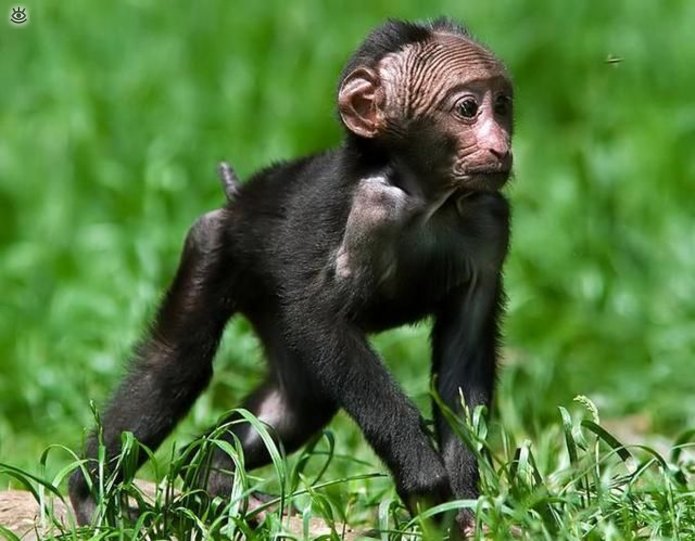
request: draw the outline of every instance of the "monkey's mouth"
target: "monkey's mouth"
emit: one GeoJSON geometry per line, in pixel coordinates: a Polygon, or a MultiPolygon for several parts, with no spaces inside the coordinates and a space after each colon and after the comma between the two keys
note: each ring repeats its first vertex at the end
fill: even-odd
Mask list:
{"type": "Polygon", "coordinates": [[[506,169],[494,168],[496,169],[486,169],[468,170],[463,174],[457,176],[456,183],[458,189],[465,191],[497,192],[506,184],[510,177],[511,171],[506,169]]]}

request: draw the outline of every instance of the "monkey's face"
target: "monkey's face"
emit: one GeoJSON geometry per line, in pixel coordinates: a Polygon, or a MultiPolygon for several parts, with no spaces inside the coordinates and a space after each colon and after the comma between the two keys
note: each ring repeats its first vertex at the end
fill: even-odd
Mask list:
{"type": "Polygon", "coordinates": [[[437,188],[467,191],[497,191],[508,181],[512,165],[512,85],[504,66],[487,50],[470,39],[438,32],[429,41],[408,45],[402,50],[384,57],[375,70],[360,67],[345,79],[340,92],[340,112],[347,127],[357,135],[383,141],[417,172],[426,175],[437,188]]]}

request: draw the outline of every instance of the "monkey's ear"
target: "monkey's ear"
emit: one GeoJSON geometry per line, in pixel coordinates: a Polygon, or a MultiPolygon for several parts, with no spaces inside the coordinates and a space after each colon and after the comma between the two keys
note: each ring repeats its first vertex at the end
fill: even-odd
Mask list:
{"type": "Polygon", "coordinates": [[[341,117],[346,127],[355,134],[367,138],[373,138],[380,132],[383,122],[383,117],[381,110],[383,99],[383,94],[378,75],[372,70],[365,67],[360,67],[353,71],[344,79],[338,94],[338,106],[341,117]]]}

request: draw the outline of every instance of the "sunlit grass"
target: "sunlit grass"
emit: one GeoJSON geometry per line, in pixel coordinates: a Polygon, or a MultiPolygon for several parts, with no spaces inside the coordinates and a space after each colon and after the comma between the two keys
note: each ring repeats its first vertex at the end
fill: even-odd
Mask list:
{"type": "MultiPolygon", "coordinates": [[[[263,165],[337,144],[341,133],[334,111],[335,80],[346,57],[368,29],[388,16],[419,18],[446,14],[462,19],[507,62],[516,84],[515,180],[508,191],[514,210],[512,251],[505,270],[510,305],[505,323],[505,353],[490,431],[498,485],[487,479],[484,518],[501,529],[512,524],[550,539],[582,535],[608,538],[686,537],[692,527],[691,492],[673,480],[679,462],[660,447],[695,425],[693,362],[695,323],[695,250],[693,244],[692,182],[695,177],[694,39],[695,2],[599,2],[411,0],[372,2],[350,12],[336,0],[318,3],[252,2],[157,3],[144,1],[95,5],[86,1],[42,3],[27,1],[32,23],[20,30],[6,25],[0,32],[0,285],[0,461],[59,486],[74,462],[71,453],[51,451],[42,470],[41,453],[52,442],[78,451],[91,417],[89,400],[104,403],[175,268],[185,231],[197,216],[225,201],[213,172],[218,159],[227,158],[244,177],[263,165]],[[623,427],[631,417],[641,421],[628,440],[657,447],[666,462],[656,460],[639,475],[602,443],[607,468],[634,481],[615,485],[603,470],[569,462],[564,425],[556,407],[586,394],[600,407],[606,426],[623,427]],[[508,479],[517,449],[520,464],[533,455],[547,493],[508,479]],[[600,496],[580,497],[579,478],[600,496]],[[556,535],[549,528],[560,513],[556,535]]],[[[387,477],[353,478],[383,471],[352,422],[342,414],[330,425],[335,444],[324,479],[345,480],[307,496],[315,513],[396,530],[408,523],[387,477]]],[[[212,384],[180,428],[156,455],[157,468],[148,467],[143,474],[162,482],[176,462],[175,451],[241,400],[263,376],[262,354],[245,321],[236,319],[226,331],[212,384]]],[[[428,409],[428,325],[378,336],[375,344],[404,387],[423,409],[428,409]]],[[[574,427],[588,442],[576,454],[590,461],[591,429],[574,427]]],[[[278,481],[273,468],[256,472],[249,482],[278,481]]],[[[639,465],[649,455],[629,446],[639,465]]]]}
{"type": "MultiPolygon", "coordinates": [[[[553,434],[542,449],[527,439],[520,441],[496,424],[488,426],[480,408],[469,417],[446,414],[456,433],[476,455],[480,463],[482,496],[477,500],[459,500],[425,510],[411,518],[391,489],[378,500],[365,499],[359,491],[348,495],[349,506],[333,496],[335,489],[350,493],[355,481],[383,476],[382,469],[353,460],[354,475],[334,478],[328,474],[330,462],[336,459],[332,433],[326,431],[294,458],[286,458],[264,425],[242,409],[240,422],[251,423],[264,440],[274,463],[268,475],[260,477],[246,473],[239,443],[231,444],[219,437],[229,426],[224,425],[204,439],[195,440],[184,452],[174,454],[167,460],[157,459],[127,433],[123,436],[123,450],[115,465],[125,473],[123,482],[107,475],[90,489],[99,504],[93,526],[76,528],[72,517],[52,518],[51,499],[61,497],[58,488],[71,468],[87,466],[73,456],[72,464],[50,480],[33,476],[10,465],[0,464],[0,476],[9,476],[31,492],[44,509],[44,533],[66,539],[83,538],[117,539],[123,536],[154,539],[270,539],[278,537],[339,539],[348,534],[380,539],[441,539],[445,533],[432,519],[437,516],[446,523],[456,509],[467,507],[476,510],[478,539],[516,539],[533,540],[688,539],[695,534],[695,429],[682,434],[665,453],[645,445],[625,446],[601,425],[595,405],[581,396],[582,409],[573,408],[574,416],[562,406],[550,430],[553,434]],[[229,455],[235,466],[234,483],[228,499],[210,499],[202,490],[189,488],[209,472],[209,457],[216,448],[229,455]],[[153,459],[156,485],[153,494],[134,483],[136,455],[144,452],[153,459]],[[266,505],[249,507],[248,497],[258,491],[269,494],[266,505]],[[323,529],[320,537],[316,532],[318,518],[323,529]]],[[[99,471],[110,471],[100,452],[99,471]]],[[[66,449],[52,448],[46,455],[66,449]]]]}

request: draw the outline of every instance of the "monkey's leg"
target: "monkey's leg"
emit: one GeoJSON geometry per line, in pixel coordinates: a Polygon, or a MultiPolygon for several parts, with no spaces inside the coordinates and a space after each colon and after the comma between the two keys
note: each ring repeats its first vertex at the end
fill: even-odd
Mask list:
{"type": "MultiPolygon", "coordinates": [[[[269,361],[271,372],[266,381],[245,399],[242,406],[270,426],[272,435],[282,444],[286,452],[290,453],[296,450],[331,420],[337,409],[333,401],[324,395],[287,345],[281,332],[281,327],[271,314],[262,314],[262,321],[255,321],[255,328],[264,344],[269,361]]],[[[238,438],[243,450],[246,468],[250,470],[270,463],[271,459],[266,446],[259,434],[249,423],[240,422],[232,425],[224,439],[238,438]]],[[[214,496],[228,496],[231,492],[233,480],[231,473],[234,469],[233,462],[227,454],[217,448],[213,453],[211,468],[206,487],[207,491],[214,496]]],[[[239,414],[233,414],[223,422],[241,420],[239,414]]]]}
{"type": "MultiPolygon", "coordinates": [[[[152,449],[157,447],[191,406],[210,379],[212,371],[211,364],[225,324],[233,311],[227,286],[232,280],[229,261],[224,261],[223,238],[224,210],[209,213],[198,220],[189,231],[177,273],[163,301],[148,337],[138,347],[129,371],[114,394],[102,417],[103,439],[106,450],[107,461],[111,462],[120,450],[120,439],[122,431],[132,431],[137,439],[152,449]]],[[[77,470],[70,479],[70,495],[79,524],[86,524],[93,518],[95,503],[81,470],[77,470]]],[[[84,454],[90,461],[87,468],[93,481],[98,480],[96,460],[98,449],[97,435],[93,433],[88,440],[84,454]]],[[[145,460],[145,454],[141,453],[139,465],[145,460]]]]}
{"type": "MultiPolygon", "coordinates": [[[[479,279],[470,289],[451,295],[437,314],[432,334],[433,360],[433,372],[436,377],[437,390],[444,403],[455,412],[461,412],[460,394],[464,396],[465,403],[471,411],[478,405],[490,407],[491,403],[497,362],[498,326],[502,295],[500,279],[496,276],[486,276],[479,279]]],[[[455,435],[435,404],[433,408],[440,450],[450,478],[452,488],[457,498],[477,498],[479,493],[478,483],[479,477],[476,459],[461,440],[455,435]]],[[[470,511],[461,511],[456,519],[462,529],[473,526],[474,517],[470,511]]]]}

